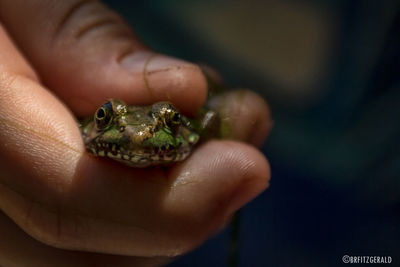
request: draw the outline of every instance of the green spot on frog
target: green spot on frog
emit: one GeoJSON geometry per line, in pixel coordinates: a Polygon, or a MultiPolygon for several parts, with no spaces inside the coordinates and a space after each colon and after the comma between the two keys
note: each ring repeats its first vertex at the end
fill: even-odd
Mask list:
{"type": "Polygon", "coordinates": [[[178,142],[178,140],[181,141],[179,137],[173,137],[172,132],[166,129],[160,129],[160,130],[154,133],[153,137],[148,139],[143,142],[147,143],[155,147],[165,147],[169,148],[170,146],[172,147],[176,147],[177,145],[182,143],[183,142],[178,142]]]}

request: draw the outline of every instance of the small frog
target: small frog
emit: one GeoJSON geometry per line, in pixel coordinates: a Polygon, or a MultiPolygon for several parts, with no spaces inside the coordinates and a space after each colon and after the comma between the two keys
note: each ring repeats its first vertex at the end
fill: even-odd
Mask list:
{"type": "Polygon", "coordinates": [[[94,115],[82,121],[80,127],[84,142],[86,147],[89,152],[97,156],[108,157],[133,167],[145,167],[157,165],[164,165],[183,160],[188,157],[194,146],[202,139],[207,139],[206,135],[211,128],[218,127],[218,117],[216,112],[210,110],[202,109],[196,118],[190,119],[184,116],[169,102],[160,102],[147,106],[126,105],[123,101],[111,99],[98,108],[94,115]]]}

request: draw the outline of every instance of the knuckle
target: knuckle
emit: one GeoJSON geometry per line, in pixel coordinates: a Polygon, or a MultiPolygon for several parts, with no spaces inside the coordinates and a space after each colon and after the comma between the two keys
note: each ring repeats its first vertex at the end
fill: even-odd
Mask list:
{"type": "Polygon", "coordinates": [[[120,16],[106,7],[100,2],[88,0],[81,0],[70,4],[68,8],[66,8],[63,14],[59,19],[54,31],[55,39],[60,40],[63,44],[67,39],[72,41],[82,39],[86,36],[90,35],[94,36],[101,35],[105,33],[109,34],[130,35],[129,27],[127,27],[120,16]]]}
{"type": "Polygon", "coordinates": [[[75,221],[68,218],[57,208],[51,210],[44,208],[39,203],[30,202],[25,212],[25,216],[22,222],[23,227],[27,233],[39,241],[48,245],[61,248],[68,248],[73,247],[73,243],[76,242],[77,234],[77,225],[75,221]]]}

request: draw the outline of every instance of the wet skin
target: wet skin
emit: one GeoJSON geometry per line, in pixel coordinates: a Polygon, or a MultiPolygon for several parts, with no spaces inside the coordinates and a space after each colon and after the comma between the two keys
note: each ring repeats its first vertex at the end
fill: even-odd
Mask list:
{"type": "Polygon", "coordinates": [[[80,127],[86,148],[91,153],[97,156],[107,157],[118,161],[133,167],[146,167],[156,165],[164,165],[183,160],[189,155],[193,148],[208,129],[215,126],[216,118],[216,113],[209,110],[202,110],[196,118],[190,119],[184,116],[169,102],[159,102],[152,105],[142,106],[128,105],[119,100],[112,99],[101,105],[93,116],[89,117],[82,121],[80,127]]]}

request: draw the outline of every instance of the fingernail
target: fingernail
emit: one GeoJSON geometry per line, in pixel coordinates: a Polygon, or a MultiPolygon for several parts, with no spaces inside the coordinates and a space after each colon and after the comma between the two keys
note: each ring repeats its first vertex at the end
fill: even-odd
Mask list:
{"type": "Polygon", "coordinates": [[[191,64],[186,61],[167,56],[148,51],[137,51],[133,53],[126,56],[122,59],[120,63],[122,67],[130,72],[142,73],[143,71],[150,72],[160,70],[167,70],[170,68],[191,64]]]}
{"type": "Polygon", "coordinates": [[[195,114],[198,108],[204,103],[207,93],[207,84],[204,76],[200,69],[197,65],[178,59],[160,54],[153,53],[148,51],[138,51],[124,57],[120,62],[122,68],[137,76],[143,76],[135,80],[135,88],[139,88],[139,90],[146,90],[145,94],[148,96],[147,101],[163,101],[167,100],[176,104],[181,111],[186,114],[195,114]]]}

